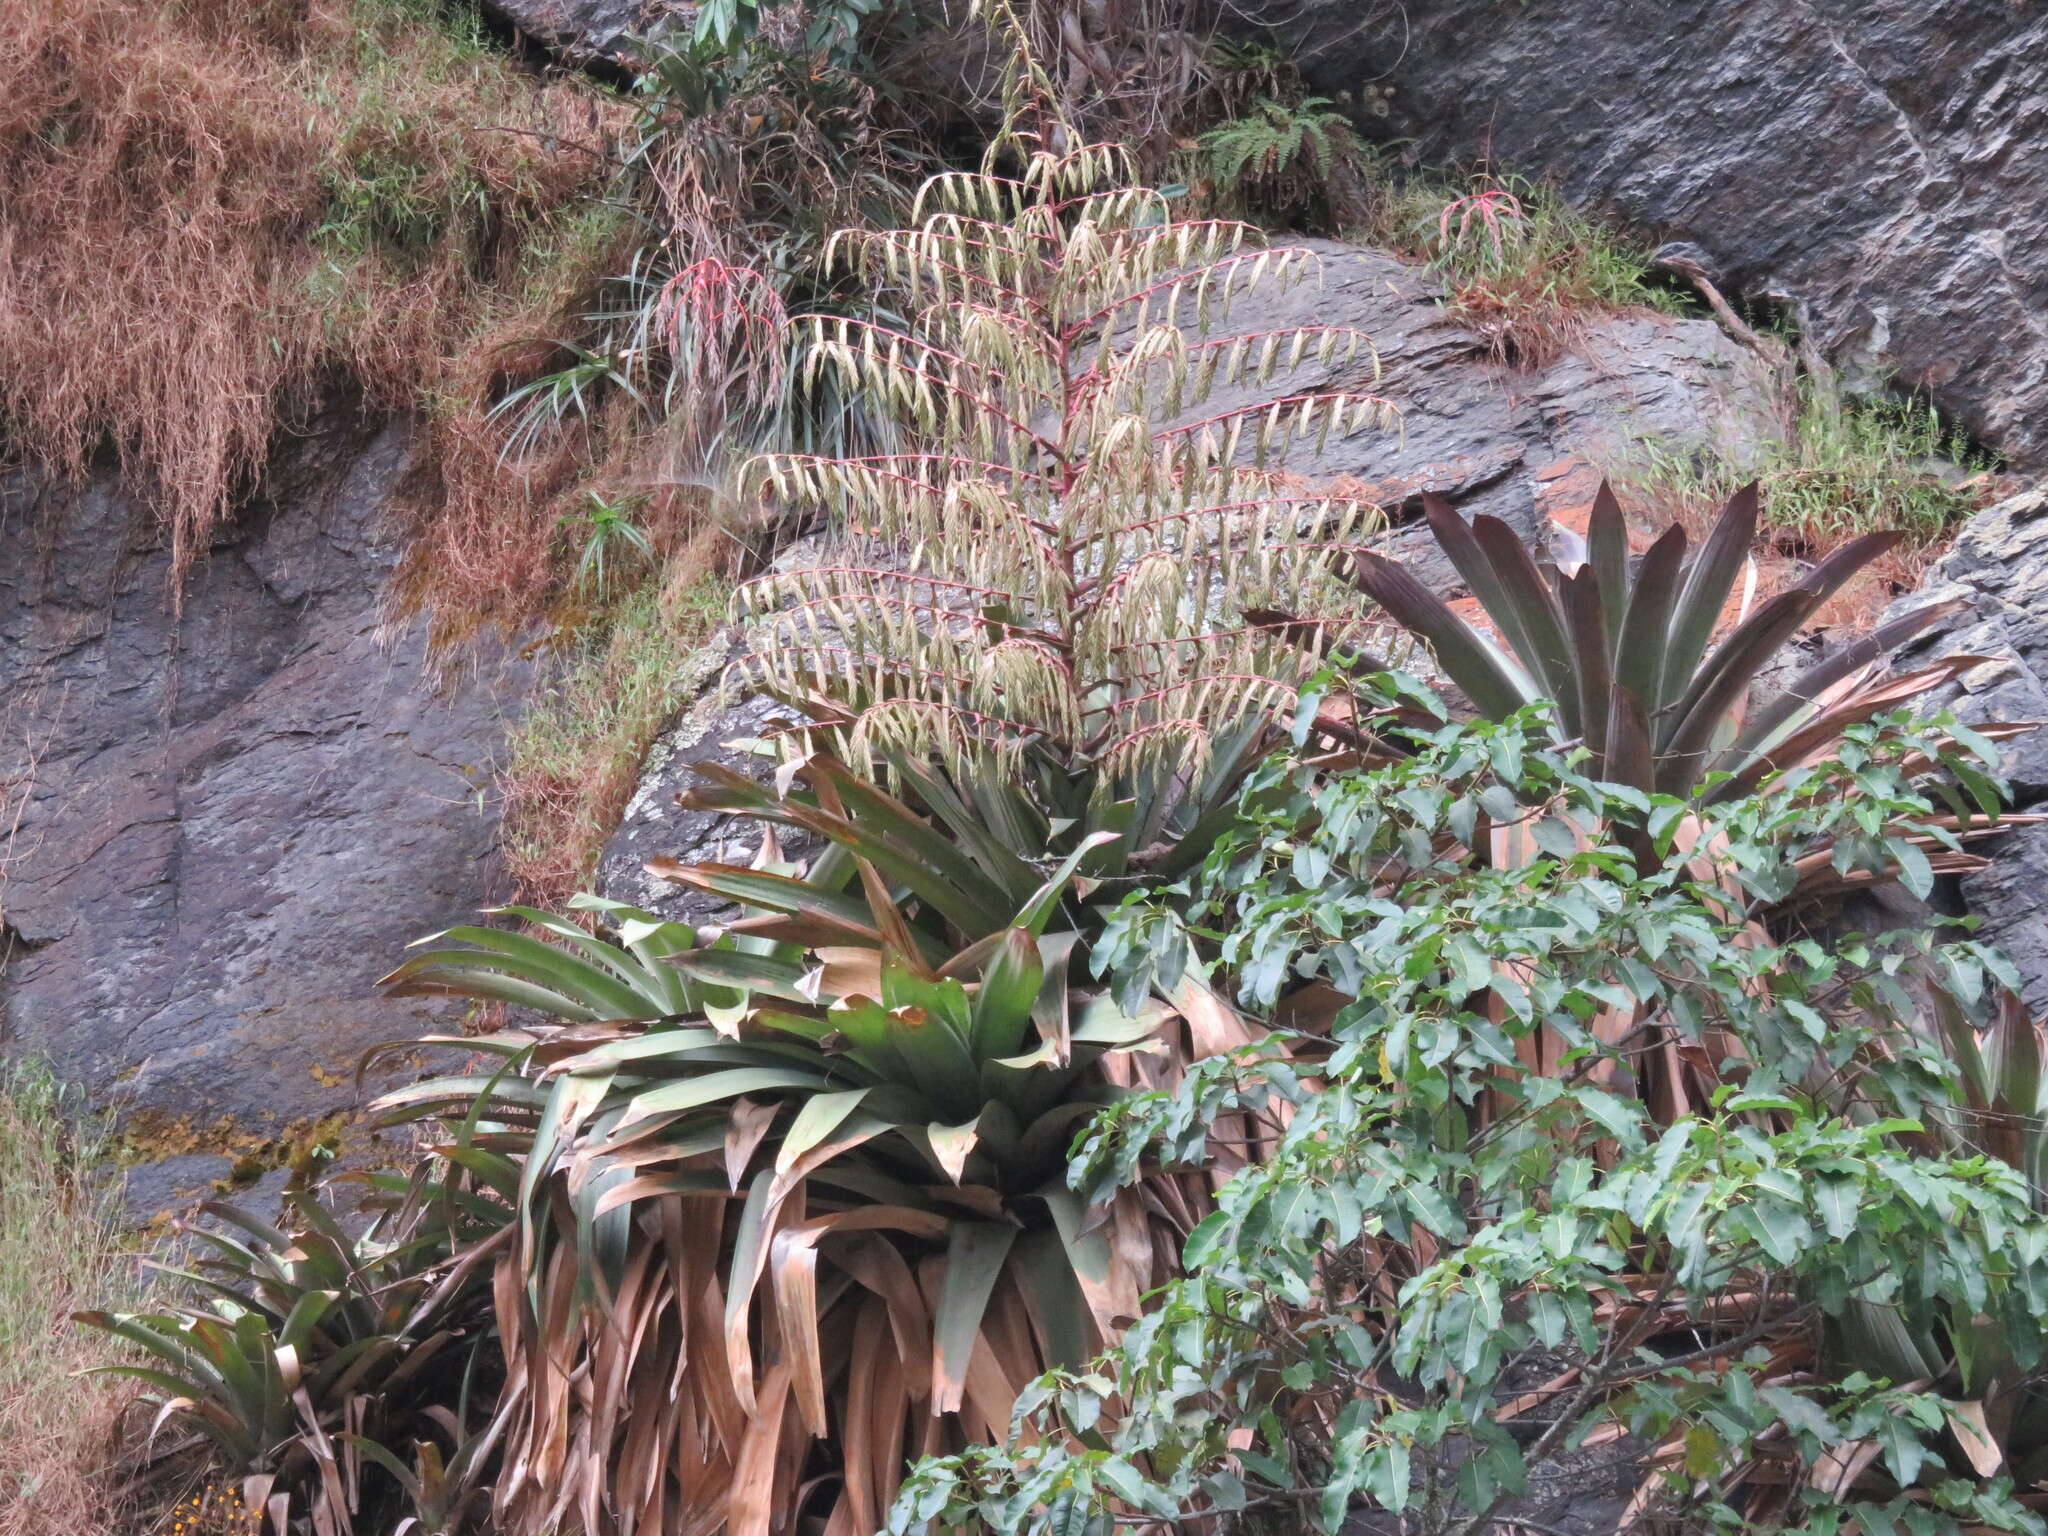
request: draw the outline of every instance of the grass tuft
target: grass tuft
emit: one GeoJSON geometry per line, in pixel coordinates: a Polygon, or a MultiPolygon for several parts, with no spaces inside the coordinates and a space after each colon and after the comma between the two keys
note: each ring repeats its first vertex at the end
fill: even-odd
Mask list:
{"type": "Polygon", "coordinates": [[[86,1308],[132,1309],[144,1288],[138,1259],[124,1234],[118,1187],[95,1171],[110,1153],[101,1131],[84,1117],[82,1102],[38,1068],[0,1066],[0,1536],[89,1536],[114,1529],[120,1514],[112,1469],[117,1428],[130,1394],[106,1380],[76,1374],[109,1360],[109,1340],[72,1326],[70,1313],[86,1308]]]}
{"type": "Polygon", "coordinates": [[[1589,321],[1603,315],[1646,309],[1666,313],[1683,312],[1685,302],[1671,290],[1645,280],[1650,253],[1595,215],[1574,208],[1549,188],[1518,177],[1474,176],[1462,189],[1426,179],[1413,180],[1385,194],[1374,236],[1394,249],[1436,267],[1446,280],[1446,308],[1482,339],[1496,362],[1539,368],[1582,339],[1589,321]]]}
{"type": "Polygon", "coordinates": [[[1999,497],[2002,483],[1994,460],[1944,423],[1922,398],[1845,398],[1825,382],[1803,376],[1781,394],[1781,431],[1757,441],[1725,442],[1702,454],[1679,455],[1654,442],[1640,442],[1612,472],[1617,486],[1659,523],[1677,522],[1700,534],[1729,494],[1752,479],[1760,482],[1763,520],[1759,552],[1761,596],[1849,539],[1868,532],[1900,529],[1908,538],[1843,589],[1819,615],[1819,623],[1865,628],[1893,597],[1916,586],[1961,521],[1999,497]]]}
{"type": "Polygon", "coordinates": [[[558,910],[575,892],[587,888],[599,854],[634,791],[645,754],[675,706],[688,658],[720,619],[729,586],[716,575],[679,564],[677,576],[649,581],[566,633],[554,678],[536,697],[509,742],[509,762],[502,779],[505,864],[521,901],[558,910]]]}
{"type": "Polygon", "coordinates": [[[1944,424],[1930,404],[1918,398],[1847,398],[1811,378],[1801,378],[1783,403],[1785,426],[1781,435],[1702,456],[1678,456],[1649,443],[1641,445],[1623,478],[1665,500],[1679,516],[1720,502],[1750,478],[1761,482],[1766,521],[1808,552],[1824,552],[1849,538],[1873,531],[1900,529],[1923,551],[1943,542],[1954,526],[1997,495],[1996,461],[1944,424]]]}

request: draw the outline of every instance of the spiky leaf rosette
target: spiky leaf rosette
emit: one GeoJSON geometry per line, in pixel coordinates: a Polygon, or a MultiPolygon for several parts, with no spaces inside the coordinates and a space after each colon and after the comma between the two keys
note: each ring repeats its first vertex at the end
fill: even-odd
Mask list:
{"type": "MultiPolygon", "coordinates": [[[[1345,389],[1285,392],[1285,377],[1307,366],[1372,379],[1378,366],[1368,337],[1342,325],[1298,325],[1230,334],[1229,313],[1247,295],[1316,279],[1319,257],[1304,248],[1269,248],[1249,224],[1179,217],[1161,194],[1129,185],[1125,155],[1098,145],[1067,155],[1033,154],[1016,177],[955,172],[927,182],[908,228],[843,234],[838,250],[900,304],[900,327],[840,318],[808,318],[800,370],[894,409],[919,451],[855,459],[770,453],[750,464],[749,489],[787,508],[826,513],[841,535],[825,563],[766,575],[740,588],[735,607],[761,638],[730,676],[733,687],[765,689],[808,710],[833,750],[863,773],[902,763],[936,764],[957,780],[973,762],[1035,763],[1104,800],[1150,797],[1145,780],[1164,764],[1183,798],[1225,736],[1233,754],[1269,744],[1244,726],[1289,708],[1324,651],[1362,644],[1356,597],[1330,578],[1333,561],[1379,524],[1376,508],[1351,498],[1306,493],[1277,469],[1286,454],[1391,422],[1392,410],[1378,395],[1345,389]],[[1270,608],[1307,618],[1285,630],[1259,617],[1270,608]]],[[[1037,808],[1059,818],[1066,795],[1048,788],[1037,808]]]]}
{"type": "Polygon", "coordinates": [[[910,1457],[1004,1434],[1020,1391],[1050,1366],[1082,1366],[1136,1313],[1208,1208],[1211,1175],[1154,1169],[1111,1201],[1089,1203],[1066,1185],[1067,1146],[1098,1109],[1135,1089],[1170,1086],[1186,1058],[1249,1043],[1250,1028],[1199,982],[1129,1012],[1081,980],[1078,933],[1056,926],[1082,854],[1071,855],[981,940],[954,950],[877,879],[845,891],[849,861],[835,849],[800,879],[769,857],[760,868],[698,865],[675,875],[747,912],[725,928],[691,929],[589,897],[617,923],[618,944],[543,913],[522,911],[548,941],[470,927],[435,936],[388,979],[394,993],[524,999],[561,1022],[439,1044],[510,1058],[505,1073],[429,1080],[385,1097],[384,1121],[485,1122],[493,1151],[518,1159],[519,1242],[500,1249],[495,1300],[508,1377],[495,1421],[507,1448],[494,1499],[501,1529],[556,1529],[569,1511],[588,1535],[685,1532],[770,1536],[804,1508],[845,1536],[878,1529],[910,1457]]]}

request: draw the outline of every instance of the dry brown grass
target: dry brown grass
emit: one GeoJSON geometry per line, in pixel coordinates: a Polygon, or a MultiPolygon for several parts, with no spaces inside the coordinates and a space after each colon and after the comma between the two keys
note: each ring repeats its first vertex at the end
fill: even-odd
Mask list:
{"type": "Polygon", "coordinates": [[[130,1393],[105,1378],[79,1378],[76,1373],[109,1360],[108,1338],[73,1327],[68,1317],[81,1307],[133,1307],[141,1288],[139,1263],[120,1233],[118,1195],[92,1171],[101,1154],[90,1129],[80,1130],[66,1119],[78,1106],[41,1076],[0,1070],[0,1536],[94,1536],[112,1529],[122,1512],[113,1471],[117,1429],[130,1393]]]}
{"type": "Polygon", "coordinates": [[[342,380],[382,406],[408,406],[499,306],[519,307],[528,256],[575,198],[610,173],[609,108],[584,85],[537,81],[394,0],[16,0],[0,73],[0,421],[11,451],[75,473],[109,446],[132,483],[156,493],[182,570],[262,465],[272,440],[320,390],[342,380]]]}

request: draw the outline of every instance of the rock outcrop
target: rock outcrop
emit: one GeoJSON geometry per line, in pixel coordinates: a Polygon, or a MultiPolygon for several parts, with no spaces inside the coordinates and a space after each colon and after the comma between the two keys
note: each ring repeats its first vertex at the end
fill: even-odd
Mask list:
{"type": "Polygon", "coordinates": [[[176,613],[166,551],[151,514],[101,479],[78,489],[0,480],[0,708],[0,1052],[39,1054],[119,1108],[142,1212],[230,1176],[253,1178],[352,1104],[357,1057],[373,1043],[419,1034],[440,1011],[416,1000],[381,1001],[373,985],[411,939],[472,915],[488,899],[496,826],[488,788],[523,672],[515,666],[437,686],[416,630],[380,627],[395,532],[381,521],[407,452],[403,431],[335,421],[285,447],[270,483],[190,573],[176,613]]]}
{"type": "MultiPolygon", "coordinates": [[[[1288,390],[1367,389],[1381,394],[1401,412],[1398,428],[1356,432],[1287,467],[1316,481],[1349,481],[1356,493],[1394,509],[1397,524],[1384,541],[1427,580],[1448,592],[1456,577],[1414,518],[1422,491],[1441,493],[1469,513],[1490,512],[1539,540],[1551,519],[1569,525],[1586,510],[1603,470],[1625,459],[1641,439],[1677,452],[1748,440],[1775,429],[1768,369],[1709,322],[1639,314],[1612,315],[1593,324],[1583,346],[1535,372],[1505,370],[1485,360],[1481,344],[1442,308],[1435,278],[1382,252],[1311,241],[1324,257],[1323,282],[1257,294],[1232,308],[1229,330],[1248,332],[1319,321],[1356,327],[1371,338],[1378,356],[1320,371],[1311,366],[1288,376],[1288,390]]],[[[758,828],[679,808],[675,801],[703,760],[760,768],[773,760],[732,751],[727,743],[757,735],[765,723],[787,714],[768,700],[721,701],[714,682],[738,638],[726,633],[700,655],[698,690],[651,754],[638,791],[599,865],[600,893],[684,921],[705,921],[716,904],[646,875],[643,861],[661,855],[745,863],[758,847],[758,828]]],[[[1271,394],[1250,385],[1241,395],[1219,390],[1199,410],[1218,413],[1271,394]]],[[[800,548],[785,559],[816,558],[800,548]]]]}
{"type": "Polygon", "coordinates": [[[1555,182],[1572,200],[1606,206],[1638,229],[1702,246],[1735,290],[1786,302],[1808,336],[1850,373],[1893,371],[2022,468],[2048,470],[2048,243],[2036,214],[2048,199],[2048,10],[2010,0],[1579,0],[1568,5],[1452,0],[1426,5],[1359,4],[1359,0],[1279,0],[1248,13],[1253,28],[1273,27],[1323,93],[1384,101],[1390,115],[1367,124],[1405,139],[1422,163],[1479,163],[1555,182]]]}
{"type": "Polygon", "coordinates": [[[502,23],[574,63],[615,62],[642,51],[648,42],[673,33],[686,33],[684,22],[692,18],[696,7],[685,0],[484,0],[484,10],[502,23]]]}
{"type": "MultiPolygon", "coordinates": [[[[1895,659],[1902,668],[1940,655],[1979,655],[1988,658],[1933,701],[1949,706],[1965,723],[2048,722],[2048,491],[2037,487],[1980,512],[1962,529],[1953,547],[1931,571],[1921,591],[1902,601],[1901,608],[1951,597],[1964,597],[1967,607],[1921,636],[1895,659]]],[[[2009,952],[2020,970],[2027,999],[2037,1013],[2048,1013],[2048,851],[2048,823],[2020,827],[1980,849],[1992,855],[1990,867],[1962,881],[1964,907],[1980,919],[1979,935],[2009,952]]],[[[2036,730],[2008,743],[2003,766],[2018,810],[2048,806],[2048,730],[2036,730]]]]}

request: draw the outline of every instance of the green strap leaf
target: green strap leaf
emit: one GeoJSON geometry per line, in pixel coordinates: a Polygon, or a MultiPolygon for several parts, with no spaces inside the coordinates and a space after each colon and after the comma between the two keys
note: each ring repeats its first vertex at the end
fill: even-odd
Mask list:
{"type": "Polygon", "coordinates": [[[933,1412],[957,1412],[962,1404],[967,1371],[976,1340],[980,1334],[988,1300],[1018,1235],[1018,1228],[1007,1224],[963,1221],[951,1225],[945,1273],[934,1315],[933,1412]]]}

